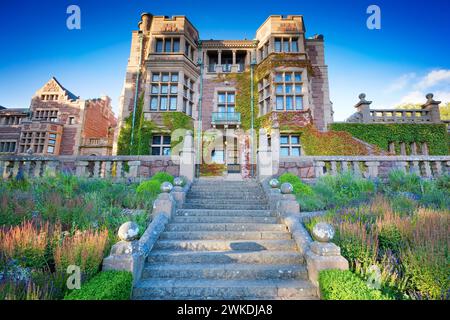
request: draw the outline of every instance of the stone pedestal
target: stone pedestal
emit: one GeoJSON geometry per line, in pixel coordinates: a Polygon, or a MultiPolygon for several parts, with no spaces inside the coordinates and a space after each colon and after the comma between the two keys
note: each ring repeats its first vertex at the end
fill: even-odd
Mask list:
{"type": "Polygon", "coordinates": [[[162,213],[168,217],[169,221],[176,209],[176,203],[172,195],[168,193],[161,193],[154,202],[153,207],[152,215],[154,216],[160,213],[162,213]]]}
{"type": "Polygon", "coordinates": [[[122,270],[131,272],[133,275],[133,280],[135,284],[139,279],[134,275],[141,275],[145,262],[145,255],[141,252],[138,241],[126,242],[128,241],[120,241],[112,246],[111,250],[110,255],[103,260],[103,271],[112,270],[122,270]]]}
{"type": "Polygon", "coordinates": [[[340,248],[332,243],[322,243],[316,241],[310,244],[310,250],[307,251],[305,257],[306,258],[308,274],[309,278],[314,285],[318,286],[318,278],[320,270],[333,269],[348,270],[349,266],[348,262],[345,258],[340,255],[340,248]]]}
{"type": "Polygon", "coordinates": [[[186,197],[186,193],[184,191],[183,187],[179,186],[175,186],[172,191],[171,194],[176,203],[176,207],[179,208],[181,208],[184,202],[186,197]]]}
{"type": "Polygon", "coordinates": [[[195,156],[193,136],[191,131],[187,131],[183,143],[183,148],[181,152],[180,159],[180,176],[184,176],[189,182],[193,182],[195,175],[195,156]]]}
{"type": "Polygon", "coordinates": [[[299,204],[296,199],[295,195],[291,194],[281,194],[281,196],[277,199],[279,199],[278,206],[278,210],[280,214],[281,217],[286,217],[292,214],[296,214],[300,212],[300,208],[299,204]]]}

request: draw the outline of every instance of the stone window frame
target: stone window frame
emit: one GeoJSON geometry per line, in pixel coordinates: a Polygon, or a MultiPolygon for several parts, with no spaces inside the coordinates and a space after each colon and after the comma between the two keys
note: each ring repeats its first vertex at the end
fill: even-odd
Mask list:
{"type": "Polygon", "coordinates": [[[1,140],[0,141],[0,153],[15,153],[17,148],[17,141],[12,139],[3,139],[1,140]]]}
{"type": "Polygon", "coordinates": [[[191,42],[191,41],[186,38],[185,37],[183,52],[185,56],[193,62],[194,62],[195,56],[195,47],[191,42]],[[189,53],[186,53],[186,51],[188,48],[189,46],[189,53]]]}
{"type": "Polygon", "coordinates": [[[299,41],[300,37],[298,36],[274,36],[273,39],[273,43],[274,47],[273,48],[273,52],[278,53],[299,53],[300,51],[299,41]],[[281,40],[280,41],[280,49],[281,50],[277,51],[277,39],[281,40]],[[294,52],[293,46],[294,42],[296,45],[296,49],[294,52]],[[287,50],[285,50],[285,46],[286,42],[288,46],[287,50]]]}
{"type": "Polygon", "coordinates": [[[180,79],[180,71],[152,71],[150,77],[150,104],[149,108],[151,112],[172,112],[177,111],[178,107],[178,97],[179,93],[178,87],[180,79]],[[161,108],[161,103],[163,98],[165,99],[166,105],[165,110],[161,108]],[[168,74],[168,81],[163,81],[163,75],[165,75],[168,74]],[[167,87],[167,92],[163,94],[163,87],[167,87]],[[173,75],[177,75],[176,81],[173,80],[173,75]],[[156,98],[156,106],[152,105],[156,98]],[[175,105],[172,104],[173,99],[175,99],[175,105]],[[176,88],[175,92],[172,91],[173,88],[176,88]],[[154,91],[154,88],[157,88],[157,92],[154,91]],[[157,81],[155,76],[158,76],[157,81]]]}
{"type": "Polygon", "coordinates": [[[298,134],[287,132],[283,132],[285,133],[280,133],[280,148],[279,152],[281,157],[298,157],[302,155],[302,151],[301,140],[300,134],[298,134]],[[287,156],[282,154],[282,149],[286,149],[287,147],[288,152],[287,156]],[[298,149],[298,155],[293,155],[292,152],[293,149],[298,149]],[[287,143],[283,143],[282,141],[284,137],[287,137],[288,141],[287,143]],[[292,142],[294,136],[298,139],[298,143],[292,142]]]}
{"type": "Polygon", "coordinates": [[[170,156],[171,154],[171,136],[170,134],[162,133],[158,133],[152,136],[151,147],[150,152],[151,150],[151,155],[156,156],[170,156]],[[158,154],[154,154],[154,148],[159,148],[159,150],[158,154]],[[159,143],[155,143],[154,140],[157,137],[159,137],[159,143]],[[164,154],[164,150],[169,150],[168,154],[164,154]],[[168,141],[165,139],[168,138],[168,141]]]}
{"type": "Polygon", "coordinates": [[[302,70],[285,70],[281,71],[274,71],[272,78],[274,101],[275,102],[274,109],[276,111],[301,111],[305,110],[304,96],[305,96],[304,88],[305,84],[304,78],[304,74],[302,70]],[[288,97],[292,98],[291,103],[292,107],[288,109],[287,106],[288,97]],[[281,97],[283,100],[282,108],[279,108],[278,102],[281,97]],[[286,74],[290,74],[291,78],[291,81],[286,81],[286,74]],[[280,85],[282,86],[282,92],[278,94],[277,90],[280,85]],[[277,75],[282,74],[281,82],[277,80],[277,75]],[[291,87],[291,91],[287,93],[286,89],[289,85],[291,87]],[[301,107],[296,106],[298,101],[301,101],[301,107]],[[296,80],[296,75],[300,75],[300,81],[296,80]],[[300,92],[297,92],[296,87],[300,85],[300,92]]]}
{"type": "Polygon", "coordinates": [[[181,48],[181,39],[180,35],[175,37],[155,37],[154,53],[160,53],[158,54],[169,53],[178,53],[183,52],[184,54],[184,48],[181,48]],[[179,50],[175,51],[175,41],[178,40],[178,49],[179,50]],[[158,46],[158,45],[161,41],[162,45],[161,51],[159,51],[158,46]],[[170,42],[170,46],[169,50],[167,50],[167,42],[170,42]]]}
{"type": "Polygon", "coordinates": [[[57,109],[38,108],[34,110],[33,115],[33,120],[45,121],[56,122],[58,121],[59,114],[59,110],[57,109]]]}
{"type": "MultiPolygon", "coordinates": [[[[218,110],[219,104],[223,106],[223,103],[219,103],[219,94],[222,93],[226,93],[226,98],[229,93],[233,93],[234,95],[234,112],[232,113],[236,113],[236,91],[237,91],[235,87],[216,87],[214,93],[213,108],[214,112],[219,112],[219,108],[218,110]]],[[[227,97],[226,100],[225,104],[226,110],[228,109],[227,104],[228,106],[227,97]]]]}
{"type": "Polygon", "coordinates": [[[54,155],[58,148],[58,133],[53,131],[43,131],[35,130],[33,131],[22,131],[20,139],[18,145],[18,153],[25,153],[31,148],[33,149],[33,153],[37,154],[41,154],[50,153],[47,148],[50,146],[54,147],[53,152],[54,155]],[[54,141],[54,144],[50,144],[49,141],[54,141]]]}
{"type": "Polygon", "coordinates": [[[195,82],[194,80],[185,74],[184,73],[182,86],[183,88],[182,98],[183,112],[191,117],[193,112],[194,106],[194,101],[195,89],[194,91],[195,82]]]}
{"type": "Polygon", "coordinates": [[[76,124],[76,120],[74,116],[70,116],[69,118],[68,116],[68,125],[74,125],[76,124]]]}
{"type": "Polygon", "coordinates": [[[270,112],[271,110],[270,104],[272,91],[270,77],[268,74],[267,76],[262,79],[258,82],[258,101],[260,117],[270,112]]]}

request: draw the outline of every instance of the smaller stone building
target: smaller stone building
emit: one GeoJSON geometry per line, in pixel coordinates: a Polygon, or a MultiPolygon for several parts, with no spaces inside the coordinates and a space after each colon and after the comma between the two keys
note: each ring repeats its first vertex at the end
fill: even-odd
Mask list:
{"type": "Polygon", "coordinates": [[[32,97],[30,109],[0,109],[0,153],[20,154],[55,155],[111,155],[115,128],[117,121],[111,108],[111,101],[109,97],[104,97],[97,99],[83,100],[65,88],[53,77],[32,97]]]}

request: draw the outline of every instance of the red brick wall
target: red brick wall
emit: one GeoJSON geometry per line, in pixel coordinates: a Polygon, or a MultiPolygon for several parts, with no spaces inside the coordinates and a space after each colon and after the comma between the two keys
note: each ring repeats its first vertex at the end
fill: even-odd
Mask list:
{"type": "MultiPolygon", "coordinates": [[[[108,138],[109,134],[108,128],[113,127],[113,128],[118,124],[106,100],[91,100],[87,102],[85,113],[85,117],[83,125],[83,138],[108,138]]],[[[110,135],[112,138],[112,131],[110,135]]]]}

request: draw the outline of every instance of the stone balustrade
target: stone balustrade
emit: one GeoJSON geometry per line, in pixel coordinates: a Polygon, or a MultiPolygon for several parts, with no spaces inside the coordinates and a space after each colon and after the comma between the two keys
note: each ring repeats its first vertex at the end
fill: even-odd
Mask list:
{"type": "Polygon", "coordinates": [[[150,177],[157,172],[163,171],[171,174],[175,176],[179,174],[179,160],[177,157],[163,156],[59,156],[55,157],[21,156],[11,155],[9,156],[0,156],[0,176],[5,179],[15,177],[20,174],[26,177],[39,177],[45,174],[55,175],[58,172],[70,173],[82,177],[123,179],[134,179],[150,177]]]}
{"type": "Polygon", "coordinates": [[[439,176],[443,174],[450,174],[450,156],[422,156],[419,155],[415,156],[318,156],[288,157],[280,158],[279,170],[279,174],[287,172],[292,173],[303,179],[312,179],[317,178],[326,174],[334,175],[349,171],[355,175],[367,178],[385,178],[391,170],[397,169],[406,172],[414,173],[425,178],[431,178],[439,176]]]}

